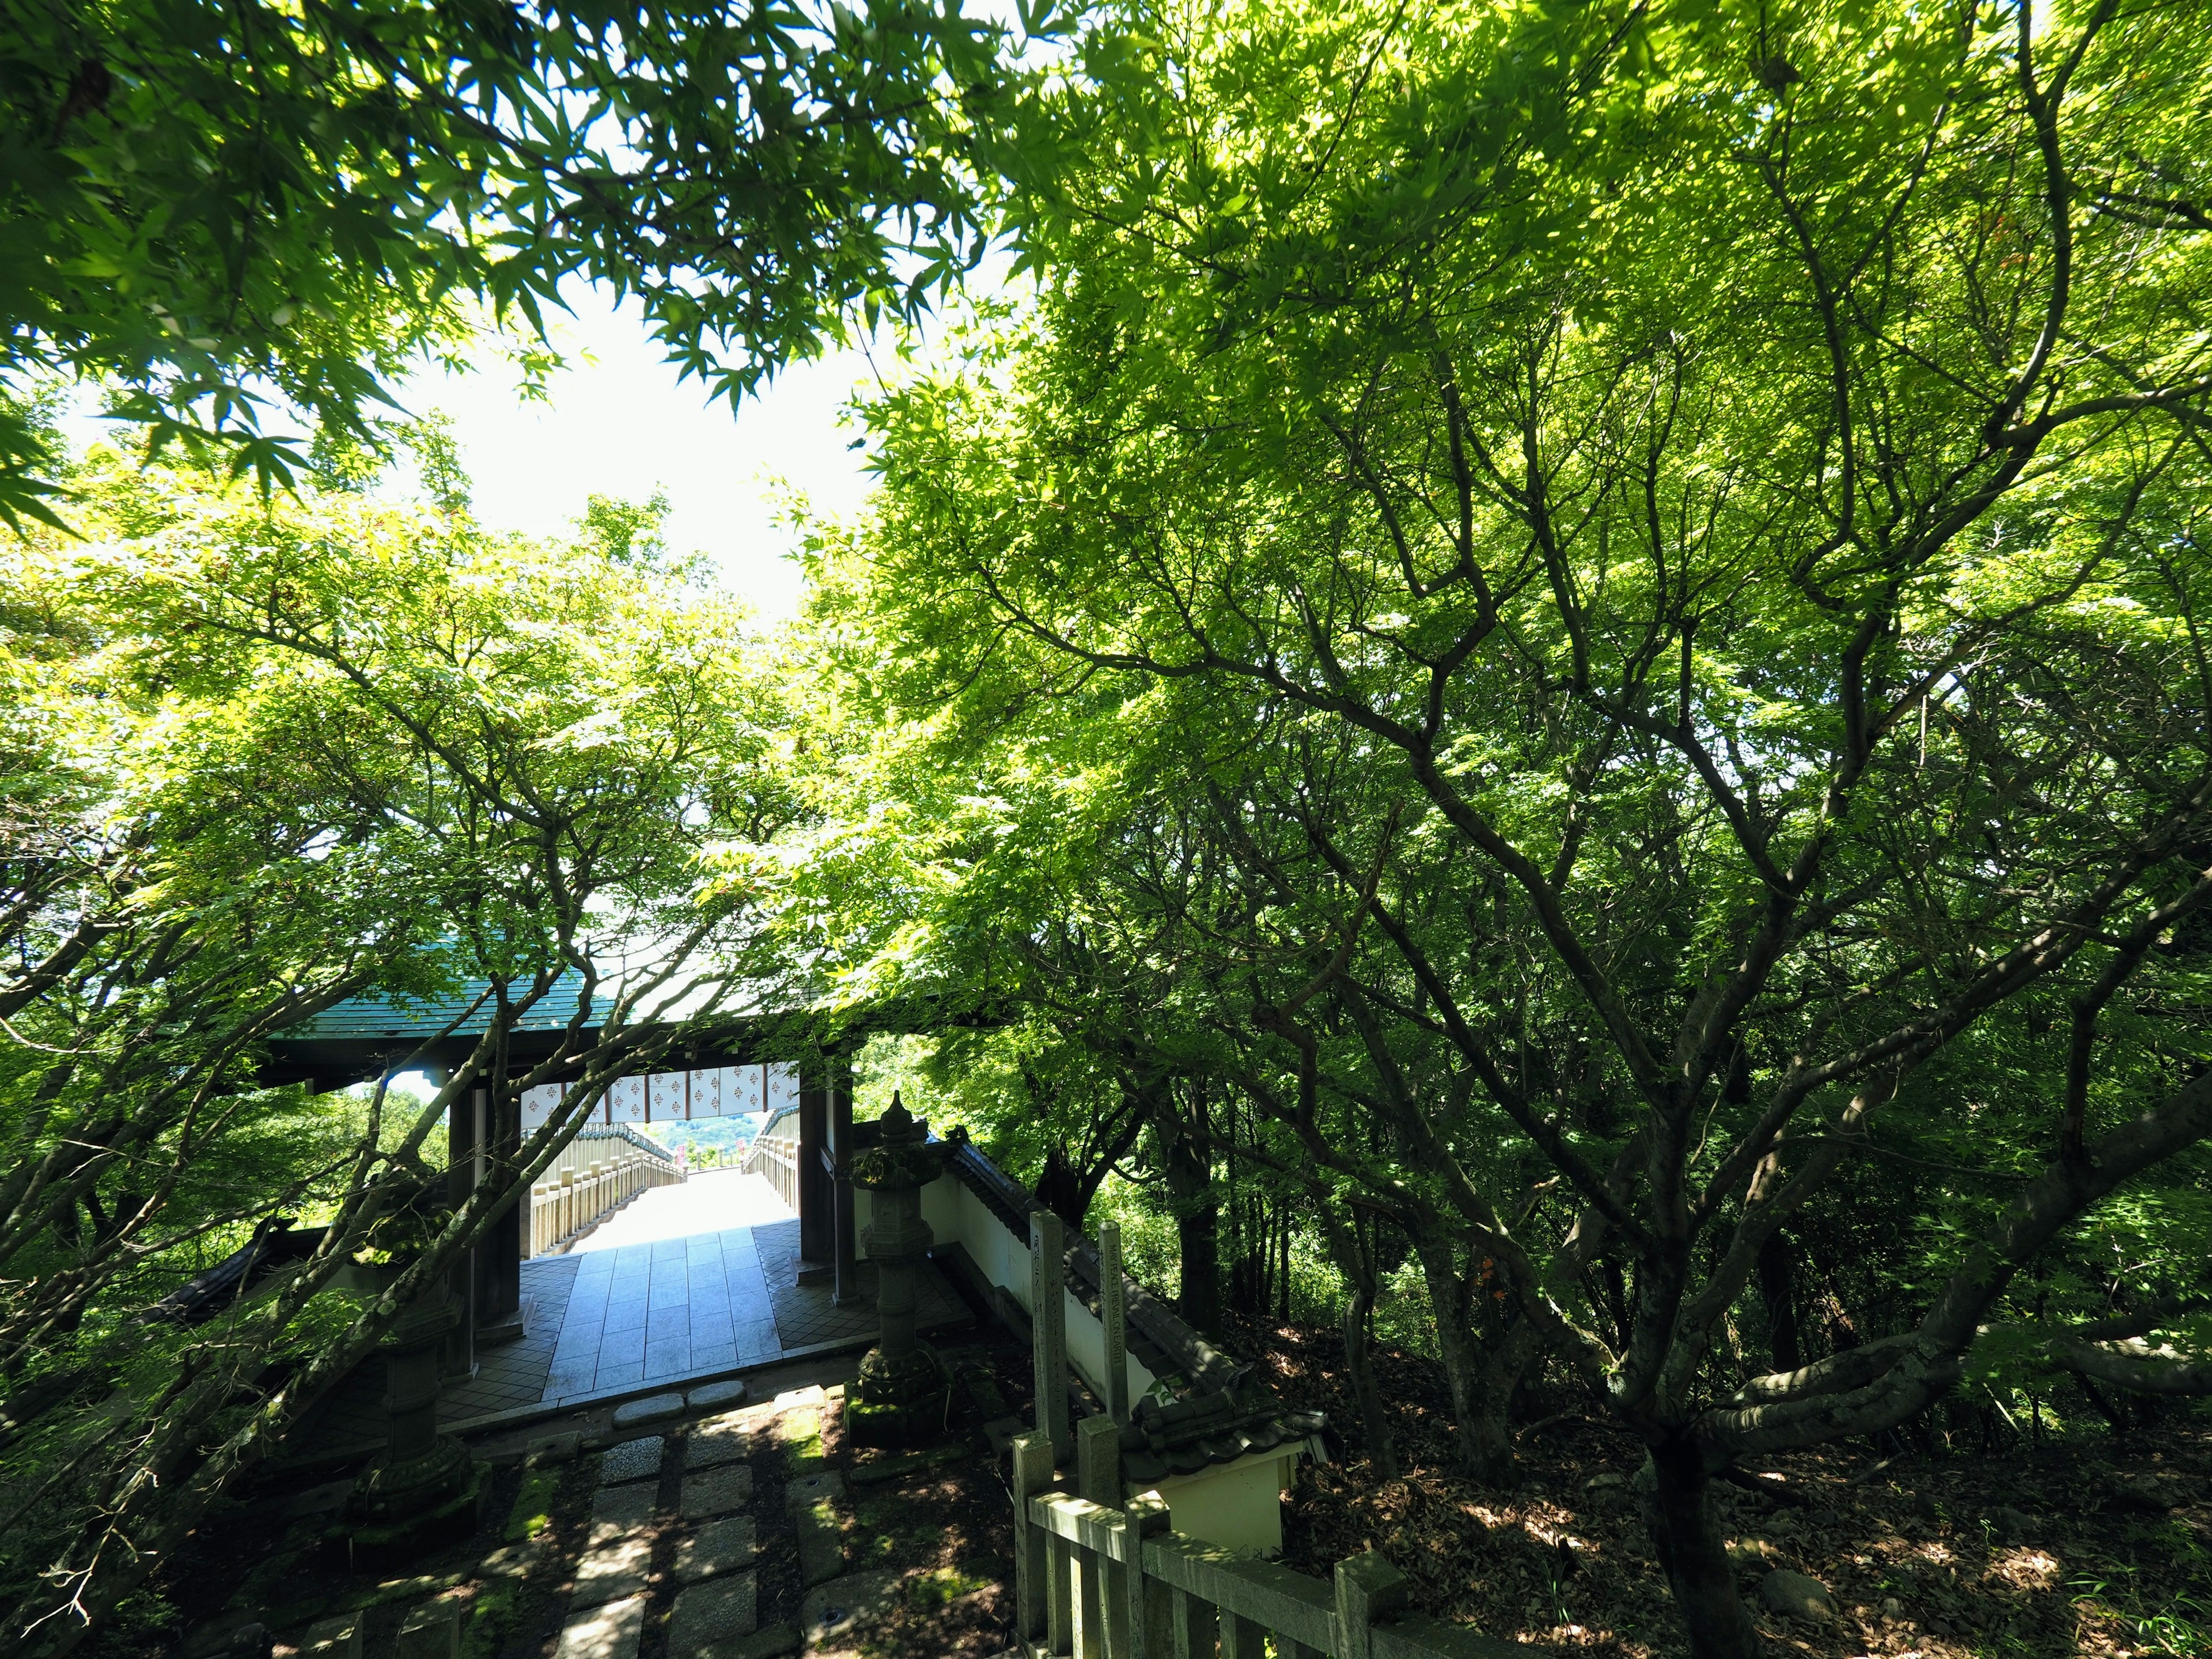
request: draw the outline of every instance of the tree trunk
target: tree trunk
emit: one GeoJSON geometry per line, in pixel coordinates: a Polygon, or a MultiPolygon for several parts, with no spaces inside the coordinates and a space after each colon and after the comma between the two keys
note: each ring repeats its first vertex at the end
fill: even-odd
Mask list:
{"type": "Polygon", "coordinates": [[[1680,1443],[1654,1448],[1646,1472],[1646,1516],[1658,1558],[1686,1629],[1693,1659],[1758,1659],[1761,1646],[1749,1611],[1739,1593],[1713,1504],[1711,1482],[1693,1445],[1680,1443]]]}
{"type": "Polygon", "coordinates": [[[1364,1228],[1357,1216],[1341,1222],[1332,1210],[1328,1194],[1316,1191],[1313,1213],[1350,1293],[1342,1323],[1346,1371],[1361,1416],[1366,1453],[1379,1479],[1397,1480],[1401,1473],[1393,1434],[1373,1370],[1369,1322],[1379,1286],[1378,1249],[1368,1249],[1364,1228]]]}
{"type": "MultiPolygon", "coordinates": [[[[1179,1263],[1178,1312],[1188,1323],[1203,1334],[1218,1334],[1220,1325],[1218,1209],[1212,1189],[1211,1158],[1192,1123],[1185,1121],[1172,1087],[1162,1087],[1146,1095],[1177,1229],[1179,1263]]],[[[1193,1116],[1202,1116],[1203,1103],[1199,1101],[1193,1116]]]]}
{"type": "Polygon", "coordinates": [[[1778,1227],[1761,1245],[1757,1261],[1760,1296],[1765,1308],[1773,1368],[1778,1371],[1795,1371],[1805,1364],[1796,1317],[1792,1247],[1784,1231],[1778,1227]]]}
{"type": "Polygon", "coordinates": [[[1421,1242],[1418,1247],[1437,1322],[1439,1346],[1455,1413],[1456,1461],[1470,1476],[1490,1486],[1512,1486],[1517,1474],[1509,1412],[1510,1398],[1528,1352],[1515,1339],[1525,1339],[1525,1322],[1517,1322],[1501,1340],[1486,1345],[1472,1328],[1472,1288],[1458,1272],[1455,1250],[1449,1243],[1421,1242]]]}
{"type": "Polygon", "coordinates": [[[1342,1328],[1347,1373],[1360,1412],[1366,1452],[1378,1478],[1386,1480],[1398,1480],[1401,1472],[1393,1433],[1382,1404],[1372,1364],[1368,1324],[1374,1298],[1371,1285],[1356,1284],[1343,1316],[1342,1328]]]}

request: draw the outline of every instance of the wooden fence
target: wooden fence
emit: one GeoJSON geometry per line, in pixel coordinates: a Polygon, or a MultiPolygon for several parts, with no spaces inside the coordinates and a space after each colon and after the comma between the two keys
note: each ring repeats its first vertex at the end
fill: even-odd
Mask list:
{"type": "Polygon", "coordinates": [[[1407,1609],[1405,1578],[1380,1555],[1370,1551],[1337,1565],[1332,1584],[1266,1560],[1250,1559],[1168,1529],[1167,1507],[1155,1496],[1119,1497],[1119,1427],[1102,1413],[1077,1425],[1078,1481],[1085,1492],[1113,1494],[1119,1507],[1058,1489],[1050,1439],[1042,1431],[1022,1435],[1012,1443],[1018,1638],[1028,1659],[1527,1659],[1528,1650],[1407,1609]]]}
{"type": "Polygon", "coordinates": [[[684,1181],[684,1172],[665,1152],[643,1137],[605,1130],[595,1135],[588,1129],[563,1150],[562,1158],[531,1191],[525,1255],[531,1258],[555,1251],[641,1191],[684,1181]]]}
{"type": "Polygon", "coordinates": [[[594,1164],[611,1164],[627,1156],[639,1156],[674,1164],[674,1155],[632,1124],[609,1125],[586,1124],[560,1148],[539,1178],[540,1184],[556,1183],[562,1175],[574,1170],[580,1176],[594,1164]]]}
{"type": "Polygon", "coordinates": [[[799,1174],[799,1113],[796,1108],[782,1108],[768,1119],[738,1166],[744,1172],[762,1174],[767,1177],[786,1206],[796,1214],[800,1207],[799,1174]]]}

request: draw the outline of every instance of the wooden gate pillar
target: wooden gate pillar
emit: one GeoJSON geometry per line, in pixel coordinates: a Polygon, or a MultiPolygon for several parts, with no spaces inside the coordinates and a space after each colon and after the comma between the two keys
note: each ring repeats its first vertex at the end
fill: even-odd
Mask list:
{"type": "MultiPolygon", "coordinates": [[[[526,1188],[513,1195],[505,1206],[493,1217],[476,1253],[477,1259],[475,1281],[476,1314],[479,1342],[511,1340],[526,1334],[529,1315],[522,1299],[520,1269],[528,1222],[530,1195],[526,1188]]],[[[503,1088],[495,1092],[483,1091],[485,1138],[477,1161],[479,1182],[489,1181],[505,1187],[514,1180],[521,1139],[520,1097],[514,1090],[503,1088]]]]}
{"type": "Polygon", "coordinates": [[[799,1283],[819,1283],[833,1277],[835,1247],[834,1186],[824,1157],[829,1150],[830,1069],[827,1054],[819,1058],[811,1078],[801,1073],[797,1179],[799,1217],[799,1283]]]}
{"type": "Polygon", "coordinates": [[[841,1049],[830,1062],[828,1123],[830,1139],[828,1162],[832,1173],[834,1281],[833,1304],[849,1306],[863,1299],[858,1278],[854,1202],[850,1166],[854,1152],[853,1112],[853,1072],[851,1050],[841,1049]]]}

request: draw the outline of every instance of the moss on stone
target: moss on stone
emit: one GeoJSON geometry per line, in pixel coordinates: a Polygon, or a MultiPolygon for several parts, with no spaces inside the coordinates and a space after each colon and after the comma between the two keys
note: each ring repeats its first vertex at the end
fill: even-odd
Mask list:
{"type": "Polygon", "coordinates": [[[516,1587],[508,1583],[491,1583],[481,1588],[471,1604],[461,1638],[462,1659],[489,1659],[501,1651],[519,1631],[522,1616],[522,1599],[516,1587]]]}
{"type": "Polygon", "coordinates": [[[526,1471],[506,1522],[502,1536],[508,1541],[517,1543],[550,1527],[566,1471],[556,1467],[526,1471]]]}

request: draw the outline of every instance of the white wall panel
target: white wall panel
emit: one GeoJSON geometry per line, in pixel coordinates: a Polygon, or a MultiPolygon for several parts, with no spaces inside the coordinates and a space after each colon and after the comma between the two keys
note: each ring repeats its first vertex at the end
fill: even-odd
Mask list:
{"type": "Polygon", "coordinates": [[[772,1113],[787,1107],[794,1108],[799,1104],[799,1077],[796,1066],[785,1062],[773,1062],[764,1066],[765,1080],[763,1109],[772,1113]]]}
{"type": "Polygon", "coordinates": [[[608,1091],[608,1121],[614,1123],[645,1121],[647,1098],[646,1078],[631,1076],[617,1079],[608,1091]]]}
{"type": "Polygon", "coordinates": [[[521,1101],[521,1129],[526,1136],[545,1126],[558,1108],[562,1092],[559,1085],[546,1085],[524,1091],[521,1101]]]}
{"type": "Polygon", "coordinates": [[[719,1070],[697,1070],[686,1073],[690,1116],[695,1120],[718,1117],[722,1115],[722,1073],[719,1070]]]}
{"type": "Polygon", "coordinates": [[[764,1091],[763,1067],[755,1065],[731,1068],[730,1074],[732,1080],[732,1103],[726,1108],[727,1114],[734,1115],[758,1113],[763,1109],[764,1091]]]}
{"type": "Polygon", "coordinates": [[[684,1073],[653,1074],[649,1079],[648,1119],[654,1122],[684,1121],[691,1115],[689,1107],[688,1074],[684,1073]]]}

